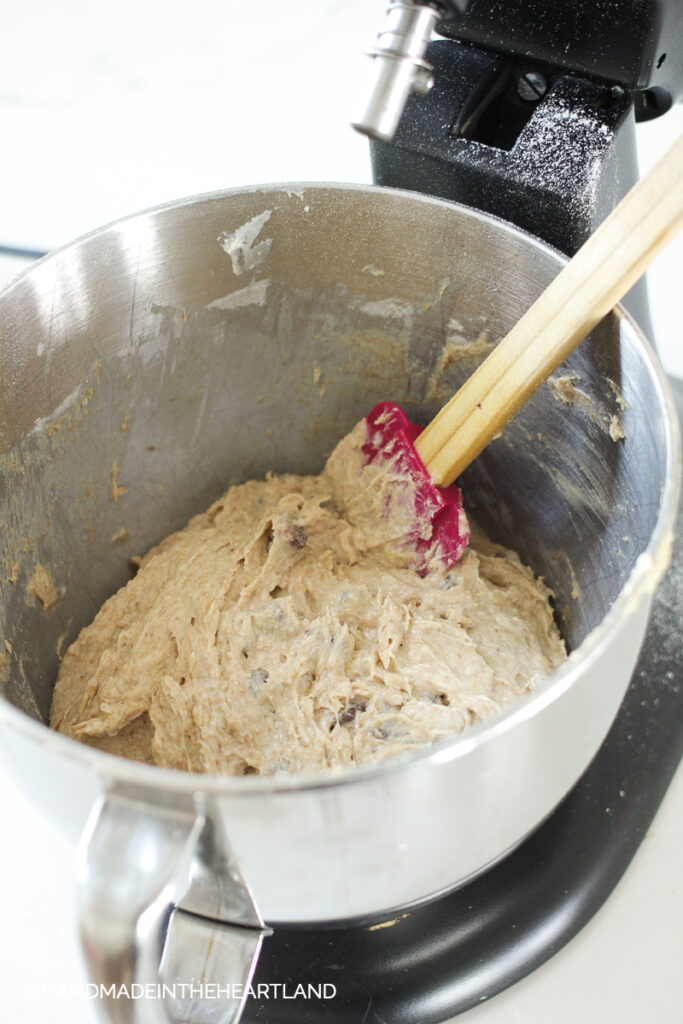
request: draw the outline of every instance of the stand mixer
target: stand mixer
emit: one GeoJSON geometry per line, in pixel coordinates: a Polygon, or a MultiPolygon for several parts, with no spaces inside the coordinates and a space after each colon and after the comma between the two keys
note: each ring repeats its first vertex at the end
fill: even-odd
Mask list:
{"type": "MultiPolygon", "coordinates": [[[[354,125],[369,136],[375,183],[437,195],[503,217],[571,256],[637,179],[634,124],[663,114],[683,96],[683,20],[675,0],[643,5],[634,0],[618,3],[561,3],[550,8],[540,0],[516,0],[503,4],[481,0],[462,0],[426,5],[399,0],[388,8],[386,23],[371,54],[373,68],[367,103],[354,125]],[[428,42],[434,29],[447,38],[428,42]]],[[[644,284],[625,303],[646,332],[650,325],[644,284]]]]}

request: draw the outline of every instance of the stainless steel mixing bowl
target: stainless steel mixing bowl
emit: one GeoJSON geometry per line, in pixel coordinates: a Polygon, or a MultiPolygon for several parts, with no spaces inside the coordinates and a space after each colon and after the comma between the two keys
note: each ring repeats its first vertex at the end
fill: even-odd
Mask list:
{"type": "Polygon", "coordinates": [[[262,923],[344,919],[400,908],[462,882],[512,849],[558,804],[592,759],[618,710],[645,631],[652,595],[669,559],[679,479],[677,427],[665,381],[647,342],[622,310],[611,314],[568,361],[560,376],[574,376],[573,387],[544,387],[465,475],[464,491],[487,532],[519,552],[554,589],[558,621],[572,652],[569,661],[537,690],[485,724],[392,763],[313,778],[199,777],[123,761],[54,734],[46,726],[59,656],[107,597],[130,577],[130,561],[234,483],[270,470],[316,472],[337,440],[380,399],[394,399],[425,423],[492,344],[504,334],[558,271],[563,259],[539,241],[496,219],[434,199],[367,187],[299,185],[237,191],[174,203],[106,227],[37,264],[0,295],[0,646],[2,650],[1,751],[11,774],[56,825],[75,838],[87,827],[79,862],[83,937],[95,977],[112,979],[129,970],[156,975],[155,953],[139,945],[144,908],[175,902],[208,918],[248,925],[255,937],[262,923]],[[47,569],[60,597],[48,611],[29,586],[37,563],[47,569]]]}

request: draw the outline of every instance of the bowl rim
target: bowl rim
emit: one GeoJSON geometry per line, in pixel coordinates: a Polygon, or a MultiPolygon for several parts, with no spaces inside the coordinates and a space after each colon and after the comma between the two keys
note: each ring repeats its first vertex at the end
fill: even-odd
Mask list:
{"type": "MultiPolygon", "coordinates": [[[[681,486],[681,439],[677,412],[666,377],[653,347],[635,320],[619,303],[610,314],[619,320],[619,331],[630,329],[642,351],[665,413],[666,477],[659,499],[657,520],[649,540],[606,616],[584,639],[563,664],[531,691],[486,720],[465,728],[462,732],[378,763],[326,769],[313,773],[238,776],[195,773],[137,762],[100,751],[57,732],[22,711],[0,695],[0,724],[19,730],[25,738],[108,779],[138,787],[191,794],[222,795],[252,799],[258,795],[307,792],[335,787],[356,786],[411,770],[449,763],[465,756],[537,716],[569,690],[580,676],[599,660],[625,618],[635,613],[647,597],[654,593],[671,560],[675,521],[681,486]]],[[[371,195],[392,195],[451,211],[455,209],[473,220],[494,225],[553,258],[561,269],[569,257],[541,239],[503,219],[462,204],[408,190],[372,185],[312,181],[256,184],[194,195],[152,206],[105,224],[52,251],[22,271],[0,292],[0,302],[39,268],[67,252],[142,218],[187,207],[254,194],[270,195],[283,192],[303,198],[306,191],[361,193],[371,195]]]]}

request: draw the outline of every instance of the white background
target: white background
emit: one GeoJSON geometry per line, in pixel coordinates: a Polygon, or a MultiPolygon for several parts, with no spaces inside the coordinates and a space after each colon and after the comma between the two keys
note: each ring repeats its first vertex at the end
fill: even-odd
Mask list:
{"type": "MultiPolygon", "coordinates": [[[[49,249],[118,216],[183,195],[269,181],[317,180],[370,182],[367,143],[348,128],[363,82],[366,49],[382,21],[382,0],[300,0],[295,4],[197,0],[191,3],[120,0],[109,8],[84,0],[36,1],[0,11],[0,128],[3,154],[0,169],[0,243],[49,249]]],[[[681,872],[683,780],[681,771],[630,869],[612,897],[580,935],[545,966],[503,994],[458,1019],[469,1024],[631,1024],[680,1022],[683,1017],[681,872]]],[[[3,1019],[19,1024],[94,1024],[92,1006],[68,993],[70,984],[84,980],[75,938],[71,873],[72,850],[40,820],[7,779],[0,778],[0,904],[0,1003],[3,1019]]],[[[683,245],[679,239],[657,262],[649,276],[655,336],[667,369],[683,377],[680,317],[683,245]]],[[[661,120],[637,128],[641,170],[645,170],[683,128],[683,110],[677,108],[661,120]]],[[[24,266],[24,262],[0,257],[0,284],[24,266]]]]}

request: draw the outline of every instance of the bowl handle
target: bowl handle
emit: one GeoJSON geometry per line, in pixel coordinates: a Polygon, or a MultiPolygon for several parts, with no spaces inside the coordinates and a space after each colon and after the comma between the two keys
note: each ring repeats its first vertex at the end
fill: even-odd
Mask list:
{"type": "MultiPolygon", "coordinates": [[[[88,994],[100,1006],[103,1019],[118,1024],[168,1024],[176,1018],[187,1022],[213,1020],[219,1009],[221,1024],[238,1024],[266,931],[253,904],[253,918],[235,926],[212,918],[212,914],[197,915],[177,906],[184,896],[193,910],[207,889],[207,866],[201,851],[212,845],[213,828],[202,806],[151,806],[126,794],[111,793],[96,802],[79,847],[76,864],[80,937],[89,976],[88,994]]],[[[220,914],[225,901],[216,901],[216,892],[227,885],[225,878],[214,888],[212,909],[220,914]]],[[[230,880],[241,889],[239,877],[230,869],[230,880]]],[[[218,867],[228,864],[223,857],[218,867]]]]}

